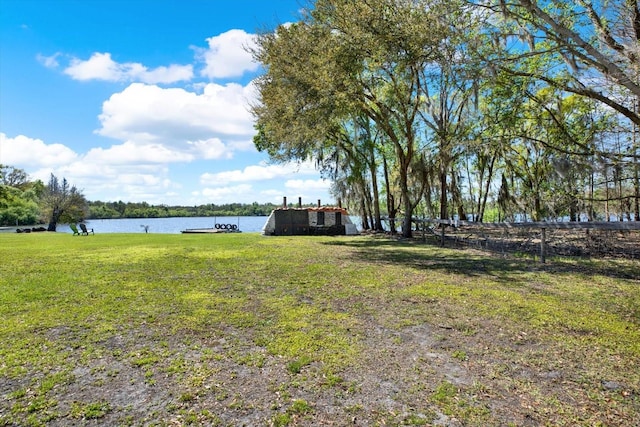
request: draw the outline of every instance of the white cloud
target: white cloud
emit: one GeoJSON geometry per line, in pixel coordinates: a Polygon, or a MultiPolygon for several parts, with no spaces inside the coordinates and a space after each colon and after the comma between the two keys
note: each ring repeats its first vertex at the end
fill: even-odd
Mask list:
{"type": "Polygon", "coordinates": [[[151,84],[162,83],[172,83],[180,81],[187,81],[193,78],[193,65],[178,65],[174,64],[167,66],[162,66],[151,70],[139,63],[118,63],[112,60],[110,53],[102,53],[96,52],[87,60],[81,60],[77,58],[72,59],[69,66],[63,72],[74,79],[83,81],[90,80],[101,80],[117,82],[128,82],[133,81],[151,84]]]}
{"type": "Polygon", "coordinates": [[[214,202],[219,202],[232,200],[244,203],[250,203],[254,201],[278,203],[282,201],[283,196],[290,196],[290,200],[301,196],[304,200],[315,200],[319,198],[329,200],[328,191],[330,183],[321,179],[290,179],[296,176],[312,176],[316,177],[318,173],[310,162],[299,164],[271,165],[263,164],[247,166],[243,169],[233,170],[216,173],[205,173],[200,176],[200,184],[207,188],[201,194],[214,202]]]}
{"type": "MultiPolygon", "coordinates": [[[[71,58],[64,72],[72,78],[79,81],[98,80],[114,82],[138,82],[150,84],[166,84],[184,81],[191,81],[194,77],[194,69],[192,64],[185,65],[173,64],[150,69],[146,66],[137,62],[125,62],[121,63],[113,60],[110,52],[95,52],[87,59],[71,58]]],[[[208,48],[193,47],[197,60],[203,62],[204,66],[200,72],[201,76],[211,79],[240,77],[249,72],[256,72],[261,65],[254,61],[251,53],[247,50],[256,47],[255,35],[240,29],[233,29],[206,39],[208,48]]],[[[48,68],[55,68],[59,66],[58,59],[62,54],[58,53],[51,56],[37,55],[37,60],[48,68]]]]}
{"type": "Polygon", "coordinates": [[[321,204],[323,203],[330,203],[331,198],[329,194],[330,182],[322,179],[309,179],[305,180],[295,179],[287,180],[284,184],[284,194],[290,196],[288,199],[290,204],[297,203],[297,199],[298,197],[302,199],[303,203],[314,203],[319,199],[321,204]]]}
{"type": "Polygon", "coordinates": [[[159,204],[168,203],[167,194],[171,193],[180,188],[179,184],[172,181],[169,177],[170,170],[166,165],[137,163],[127,164],[118,164],[96,163],[92,160],[84,159],[50,171],[46,171],[46,175],[39,178],[46,182],[50,172],[59,177],[64,177],[72,184],[77,186],[90,200],[115,201],[119,200],[128,201],[145,201],[152,204],[159,204]]]}
{"type": "Polygon", "coordinates": [[[157,163],[161,164],[175,162],[190,162],[196,157],[192,154],[175,150],[170,147],[154,143],[149,143],[137,144],[127,140],[124,144],[115,145],[105,149],[99,147],[91,149],[85,157],[84,161],[93,164],[108,164],[112,165],[140,163],[146,164],[151,163],[157,163]]]}
{"type": "MultiPolygon", "coordinates": [[[[263,203],[271,203],[280,204],[283,200],[283,196],[287,195],[286,190],[274,188],[262,189],[250,184],[239,184],[241,185],[219,187],[215,188],[207,187],[200,191],[195,191],[191,193],[192,204],[216,203],[217,204],[233,202],[250,204],[254,202],[263,203]]],[[[300,196],[306,198],[317,197],[319,194],[307,195],[296,193],[296,197],[300,196]]],[[[289,204],[293,201],[293,196],[290,197],[289,204]]]]}
{"type": "Polygon", "coordinates": [[[253,119],[246,106],[251,89],[232,82],[224,86],[211,83],[205,87],[203,93],[199,94],[179,88],[161,88],[157,86],[134,83],[121,92],[115,94],[103,103],[103,111],[99,118],[103,127],[96,132],[102,135],[122,140],[148,141],[160,141],[165,144],[183,144],[189,141],[204,141],[223,136],[248,137],[254,135],[253,119]]]}
{"type": "Polygon", "coordinates": [[[227,142],[227,145],[231,151],[246,151],[257,152],[253,139],[246,139],[242,140],[231,140],[227,142]]]}
{"type": "Polygon", "coordinates": [[[56,68],[59,66],[58,57],[60,56],[60,52],[50,56],[46,56],[39,54],[36,57],[37,60],[46,67],[49,68],[56,68]]]}
{"type": "Polygon", "coordinates": [[[0,133],[0,164],[5,164],[25,169],[28,168],[42,168],[55,167],[75,161],[79,157],[73,150],[61,144],[56,143],[52,144],[45,144],[41,139],[35,139],[22,135],[17,136],[14,138],[8,138],[5,133],[0,133]]]}
{"type": "Polygon", "coordinates": [[[192,160],[195,155],[170,150],[160,145],[140,146],[126,142],[106,149],[94,148],[84,155],[80,155],[62,144],[47,144],[41,140],[31,138],[21,135],[10,139],[4,133],[0,133],[0,164],[5,164],[24,169],[32,179],[39,179],[47,183],[52,173],[60,178],[65,178],[93,200],[111,200],[144,201],[151,203],[166,203],[166,193],[181,187],[169,179],[168,163],[179,161],[187,162],[192,160]]]}
{"type": "Polygon", "coordinates": [[[304,163],[300,165],[295,164],[275,165],[264,165],[266,164],[248,166],[241,170],[234,170],[215,173],[206,173],[202,174],[200,180],[203,185],[213,185],[226,184],[236,182],[242,182],[263,181],[273,179],[290,177],[296,175],[315,175],[317,172],[310,163],[304,163]]]}
{"type": "Polygon", "coordinates": [[[238,29],[233,29],[214,37],[206,39],[209,45],[208,50],[198,49],[197,51],[205,62],[205,68],[201,71],[201,75],[212,79],[219,78],[241,77],[245,72],[253,72],[259,69],[259,64],[253,61],[252,55],[246,50],[255,46],[255,36],[238,29]]]}
{"type": "Polygon", "coordinates": [[[265,196],[270,200],[273,202],[278,203],[282,201],[283,199],[283,193],[281,190],[271,189],[267,189],[269,190],[265,190],[261,191],[261,195],[265,196]]]}
{"type": "Polygon", "coordinates": [[[285,182],[285,187],[289,190],[297,191],[301,192],[316,191],[327,191],[331,184],[329,181],[322,179],[315,180],[289,180],[285,182]]]}
{"type": "Polygon", "coordinates": [[[232,200],[240,202],[247,200],[246,195],[251,195],[252,198],[254,193],[252,186],[248,184],[243,184],[241,185],[228,187],[214,188],[206,188],[201,191],[201,194],[211,203],[223,203],[232,200]]]}
{"type": "Polygon", "coordinates": [[[199,157],[209,160],[216,159],[229,158],[233,157],[231,152],[220,139],[216,138],[211,138],[206,140],[190,141],[188,142],[200,156],[199,157]]]}

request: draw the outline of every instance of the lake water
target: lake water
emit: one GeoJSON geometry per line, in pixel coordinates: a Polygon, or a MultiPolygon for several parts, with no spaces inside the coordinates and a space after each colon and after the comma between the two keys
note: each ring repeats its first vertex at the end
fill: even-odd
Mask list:
{"type": "MultiPolygon", "coordinates": [[[[93,228],[95,233],[145,233],[145,227],[147,227],[149,233],[180,234],[182,230],[197,228],[215,228],[215,224],[229,224],[236,225],[241,232],[261,232],[264,225],[268,217],[264,216],[234,216],[232,217],[184,217],[162,218],[136,218],[114,219],[99,219],[89,220],[85,222],[89,229],[93,228]]],[[[65,224],[59,224],[57,228],[57,232],[62,232],[71,233],[69,226],[65,224]]],[[[0,232],[15,232],[16,227],[3,227],[0,232]]],[[[27,226],[20,226],[16,228],[27,228],[27,226]]]]}
{"type": "MultiPolygon", "coordinates": [[[[237,228],[243,232],[261,232],[268,217],[252,216],[240,216],[238,217],[184,217],[162,218],[137,218],[94,220],[86,221],[88,228],[93,228],[95,233],[145,233],[145,227],[148,227],[148,233],[154,233],[177,234],[186,229],[211,228],[215,228],[215,224],[232,224],[237,226],[237,228]]],[[[71,231],[66,225],[58,227],[58,231],[71,231]]]]}
{"type": "MultiPolygon", "coordinates": [[[[179,234],[183,230],[187,229],[210,228],[215,228],[215,224],[227,224],[236,225],[239,230],[243,232],[250,232],[261,233],[268,217],[264,216],[233,216],[229,217],[184,217],[162,218],[136,218],[114,219],[99,219],[89,220],[85,222],[89,229],[93,228],[95,233],[145,233],[145,225],[150,233],[179,234]]],[[[57,228],[57,232],[62,232],[71,233],[69,226],[65,224],[59,224],[57,228]]],[[[15,232],[16,227],[2,227],[0,232],[15,232]]],[[[360,228],[359,222],[359,218],[351,216],[351,220],[360,228]]],[[[27,226],[20,226],[16,228],[27,228],[27,226]]]]}

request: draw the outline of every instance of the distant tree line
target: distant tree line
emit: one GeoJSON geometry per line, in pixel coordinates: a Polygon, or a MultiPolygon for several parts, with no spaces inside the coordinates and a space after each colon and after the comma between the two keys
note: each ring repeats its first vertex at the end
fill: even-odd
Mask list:
{"type": "Polygon", "coordinates": [[[0,164],[0,226],[12,226],[46,224],[49,231],[55,231],[58,223],[75,223],[90,219],[141,218],[151,218],[212,216],[267,216],[277,206],[271,203],[261,204],[255,202],[251,204],[234,203],[217,205],[213,204],[194,206],[181,206],[151,205],[145,202],[136,203],[119,201],[115,202],[87,201],[83,194],[64,178],[60,179],[52,174],[47,184],[39,180],[31,181],[24,170],[10,166],[0,164]]]}
{"type": "Polygon", "coordinates": [[[183,206],[151,205],[145,202],[136,203],[130,202],[112,202],[90,201],[88,204],[89,211],[87,219],[139,218],[195,217],[232,216],[268,216],[276,206],[270,203],[262,204],[255,202],[251,204],[234,203],[215,205],[217,204],[209,204],[194,206],[183,206]]]}

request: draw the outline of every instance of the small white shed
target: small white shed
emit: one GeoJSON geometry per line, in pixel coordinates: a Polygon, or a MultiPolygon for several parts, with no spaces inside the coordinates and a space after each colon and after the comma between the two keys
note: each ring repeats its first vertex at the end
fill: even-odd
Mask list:
{"type": "Polygon", "coordinates": [[[351,220],[346,209],[337,207],[309,207],[305,208],[279,208],[272,211],[265,224],[262,231],[264,235],[353,235],[358,234],[357,227],[351,220]]]}

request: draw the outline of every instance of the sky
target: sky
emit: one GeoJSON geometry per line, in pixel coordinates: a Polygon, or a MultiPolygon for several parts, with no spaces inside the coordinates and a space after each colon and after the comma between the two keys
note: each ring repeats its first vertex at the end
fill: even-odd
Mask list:
{"type": "Polygon", "coordinates": [[[272,164],[266,154],[257,152],[253,144],[254,122],[248,107],[257,98],[252,82],[263,71],[246,50],[253,42],[255,34],[274,30],[278,25],[298,21],[304,0],[1,0],[0,5],[0,164],[21,168],[31,177],[47,183],[51,174],[76,186],[90,201],[116,201],[185,206],[232,203],[281,203],[284,196],[293,201],[333,203],[328,184],[311,163],[282,165],[272,164]]]}

